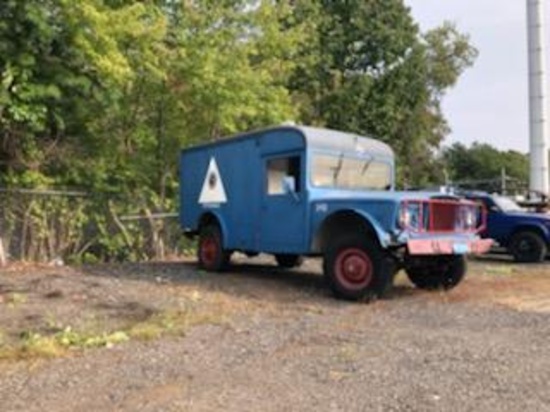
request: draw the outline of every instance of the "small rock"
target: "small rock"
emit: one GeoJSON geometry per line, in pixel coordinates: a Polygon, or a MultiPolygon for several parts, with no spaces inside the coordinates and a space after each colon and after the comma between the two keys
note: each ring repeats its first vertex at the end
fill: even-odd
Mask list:
{"type": "Polygon", "coordinates": [[[62,258],[58,257],[56,257],[48,263],[51,266],[56,267],[60,267],[64,266],[64,262],[62,258]]]}

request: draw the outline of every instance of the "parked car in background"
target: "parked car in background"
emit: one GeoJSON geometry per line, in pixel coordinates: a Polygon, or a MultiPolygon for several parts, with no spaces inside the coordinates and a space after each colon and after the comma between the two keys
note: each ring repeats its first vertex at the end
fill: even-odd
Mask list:
{"type": "Polygon", "coordinates": [[[482,203],[487,214],[487,228],[481,233],[483,237],[491,238],[511,254],[517,262],[542,262],[548,254],[550,247],[550,215],[526,211],[514,201],[508,197],[481,192],[468,192],[463,195],[467,199],[482,203]]]}

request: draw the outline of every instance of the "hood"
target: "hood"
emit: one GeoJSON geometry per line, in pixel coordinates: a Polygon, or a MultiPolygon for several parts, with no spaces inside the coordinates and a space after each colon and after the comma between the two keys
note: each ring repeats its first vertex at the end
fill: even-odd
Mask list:
{"type": "Polygon", "coordinates": [[[531,212],[515,212],[511,211],[513,212],[505,212],[505,214],[518,218],[525,219],[525,220],[538,222],[550,224],[550,214],[539,213],[531,212]]]}
{"type": "Polygon", "coordinates": [[[439,192],[409,191],[362,191],[327,189],[323,189],[321,190],[316,190],[313,199],[332,200],[354,200],[378,200],[398,202],[409,200],[426,200],[434,198],[442,198],[460,200],[460,198],[455,196],[444,194],[439,192]]]}

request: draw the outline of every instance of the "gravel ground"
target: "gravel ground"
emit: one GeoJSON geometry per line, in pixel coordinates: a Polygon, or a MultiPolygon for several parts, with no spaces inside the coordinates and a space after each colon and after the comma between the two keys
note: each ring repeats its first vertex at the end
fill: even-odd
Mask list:
{"type": "Polygon", "coordinates": [[[21,267],[0,272],[0,324],[5,346],[15,344],[23,331],[36,330],[46,335],[53,325],[109,331],[124,329],[174,308],[191,320],[185,329],[146,340],[138,339],[101,348],[72,350],[57,358],[35,358],[0,361],[0,411],[275,411],[550,411],[550,265],[518,266],[499,259],[472,262],[469,278],[451,293],[428,293],[415,290],[401,274],[389,299],[365,305],[334,301],[323,287],[317,262],[309,262],[302,271],[285,272],[268,265],[237,265],[231,273],[220,275],[200,273],[192,264],[180,263],[64,268],[21,267]]]}

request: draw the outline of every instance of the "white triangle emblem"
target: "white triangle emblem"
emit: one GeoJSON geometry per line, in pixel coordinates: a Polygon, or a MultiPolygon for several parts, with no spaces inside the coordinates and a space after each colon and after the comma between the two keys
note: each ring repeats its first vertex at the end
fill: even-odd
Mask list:
{"type": "Polygon", "coordinates": [[[213,156],[210,160],[206,175],[203,184],[199,199],[199,204],[218,203],[223,203],[227,202],[226,194],[218,167],[213,156]]]}

